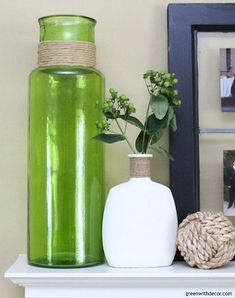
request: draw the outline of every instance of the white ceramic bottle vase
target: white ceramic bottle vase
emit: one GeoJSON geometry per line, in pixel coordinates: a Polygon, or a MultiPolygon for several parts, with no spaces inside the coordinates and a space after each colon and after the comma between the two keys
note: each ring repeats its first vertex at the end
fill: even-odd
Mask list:
{"type": "Polygon", "coordinates": [[[153,155],[147,154],[134,154],[129,155],[130,161],[130,177],[129,181],[116,186],[111,189],[108,196],[105,208],[103,220],[103,245],[106,258],[109,265],[115,267],[149,267],[168,266],[172,264],[176,249],[176,240],[178,224],[176,210],[173,198],[169,188],[158,183],[153,182],[150,177],[150,160],[153,155]]]}

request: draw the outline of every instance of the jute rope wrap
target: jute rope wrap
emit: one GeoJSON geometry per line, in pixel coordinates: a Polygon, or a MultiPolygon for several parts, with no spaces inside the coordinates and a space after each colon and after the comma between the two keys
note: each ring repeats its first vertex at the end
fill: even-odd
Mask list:
{"type": "Polygon", "coordinates": [[[151,173],[150,162],[151,157],[130,157],[130,177],[135,178],[146,177],[150,177],[151,173]]]}
{"type": "Polygon", "coordinates": [[[177,243],[179,251],[189,265],[193,267],[196,266],[202,269],[209,269],[223,266],[233,258],[235,254],[235,229],[232,224],[222,213],[202,212],[197,212],[186,217],[180,225],[179,227],[177,243]]]}
{"type": "Polygon", "coordinates": [[[95,67],[96,63],[96,48],[94,43],[81,41],[46,41],[40,43],[38,47],[38,66],[65,65],[75,65],[89,67],[95,67]]]}

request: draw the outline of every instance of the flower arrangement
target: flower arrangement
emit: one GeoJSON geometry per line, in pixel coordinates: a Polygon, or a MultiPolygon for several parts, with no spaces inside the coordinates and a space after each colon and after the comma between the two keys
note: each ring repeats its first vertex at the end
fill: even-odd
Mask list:
{"type": "Polygon", "coordinates": [[[169,152],[161,146],[158,143],[167,128],[170,128],[174,133],[177,129],[176,116],[174,111],[176,107],[181,105],[181,101],[178,97],[178,90],[174,88],[178,81],[174,73],[170,73],[163,71],[158,72],[158,71],[149,70],[143,75],[149,95],[149,99],[147,107],[145,119],[143,123],[137,118],[132,115],[136,112],[135,106],[125,94],[119,95],[117,91],[112,88],[109,90],[110,96],[100,105],[97,101],[97,106],[102,112],[104,118],[101,122],[97,121],[96,126],[100,133],[94,137],[95,140],[102,141],[109,144],[121,141],[126,141],[132,152],[145,154],[149,149],[153,149],[168,159],[173,159],[169,152]],[[127,135],[127,126],[128,124],[136,126],[140,131],[135,141],[135,148],[130,142],[127,135]],[[119,132],[111,131],[110,126],[114,121],[119,132]]]}

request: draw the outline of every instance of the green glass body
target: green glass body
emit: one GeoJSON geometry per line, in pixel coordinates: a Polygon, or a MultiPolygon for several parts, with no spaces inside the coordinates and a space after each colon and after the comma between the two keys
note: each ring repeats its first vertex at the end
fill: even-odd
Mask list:
{"type": "MultiPolygon", "coordinates": [[[[41,67],[33,71],[30,76],[29,107],[29,133],[28,150],[29,154],[28,171],[28,260],[30,264],[48,267],[77,267],[95,265],[103,262],[102,237],[101,233],[104,198],[104,155],[102,143],[91,139],[96,133],[95,121],[101,119],[101,114],[96,107],[96,101],[102,101],[104,94],[104,79],[102,74],[93,68],[69,66],[55,66],[41,67]]],[[[40,19],[41,31],[41,40],[66,39],[69,35],[69,39],[93,41],[94,20],[88,18],[76,16],[53,16],[40,19]],[[90,30],[80,30],[90,26],[90,30]],[[68,22],[72,22],[69,30],[68,22]]]]}

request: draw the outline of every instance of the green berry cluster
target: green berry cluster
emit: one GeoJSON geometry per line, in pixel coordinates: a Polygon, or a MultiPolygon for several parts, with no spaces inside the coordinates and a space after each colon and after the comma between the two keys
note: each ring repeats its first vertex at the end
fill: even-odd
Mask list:
{"type": "Polygon", "coordinates": [[[150,94],[155,95],[159,94],[159,93],[167,98],[170,104],[174,106],[178,106],[181,105],[181,100],[177,98],[178,94],[178,90],[173,87],[178,83],[178,79],[175,77],[175,73],[169,73],[165,71],[159,71],[161,72],[150,70],[143,75],[143,77],[146,81],[147,87],[149,91],[150,94]]]}
{"type": "Polygon", "coordinates": [[[96,102],[96,106],[100,109],[105,117],[101,122],[96,121],[96,126],[101,132],[106,131],[108,131],[112,120],[122,117],[126,118],[136,111],[134,104],[130,102],[129,98],[124,94],[120,95],[112,88],[110,88],[109,91],[110,96],[101,104],[98,102],[96,102]]]}
{"type": "Polygon", "coordinates": [[[103,120],[99,122],[100,121],[96,121],[96,127],[99,131],[103,132],[104,131],[109,131],[110,123],[105,119],[103,119],[103,120]]]}
{"type": "MultiPolygon", "coordinates": [[[[179,82],[174,73],[169,73],[165,71],[158,71],[148,70],[143,76],[150,96],[147,106],[144,122],[140,120],[132,115],[136,110],[134,104],[130,102],[129,98],[124,94],[119,95],[117,91],[113,88],[109,89],[109,97],[101,103],[97,102],[97,106],[101,111],[104,119],[96,122],[96,126],[100,132],[100,133],[93,137],[93,139],[110,144],[122,141],[126,141],[131,151],[134,153],[138,152],[144,154],[150,149],[154,150],[161,154],[168,159],[173,159],[173,158],[168,151],[159,145],[159,141],[163,135],[166,129],[170,128],[174,133],[177,129],[177,124],[175,110],[181,104],[181,100],[178,97],[178,91],[174,86],[179,82]],[[133,125],[140,130],[136,138],[134,147],[128,137],[127,124],[133,125]],[[114,122],[118,131],[113,131],[109,128],[112,122],[114,122]]],[[[112,129],[116,127],[112,125],[112,129]]]]}
{"type": "Polygon", "coordinates": [[[131,113],[135,113],[136,110],[133,103],[130,102],[128,97],[124,94],[123,94],[119,96],[117,91],[116,91],[112,88],[109,89],[110,97],[104,102],[110,102],[112,103],[112,107],[116,116],[117,114],[118,116],[122,114],[125,115],[130,115],[131,113]]]}

